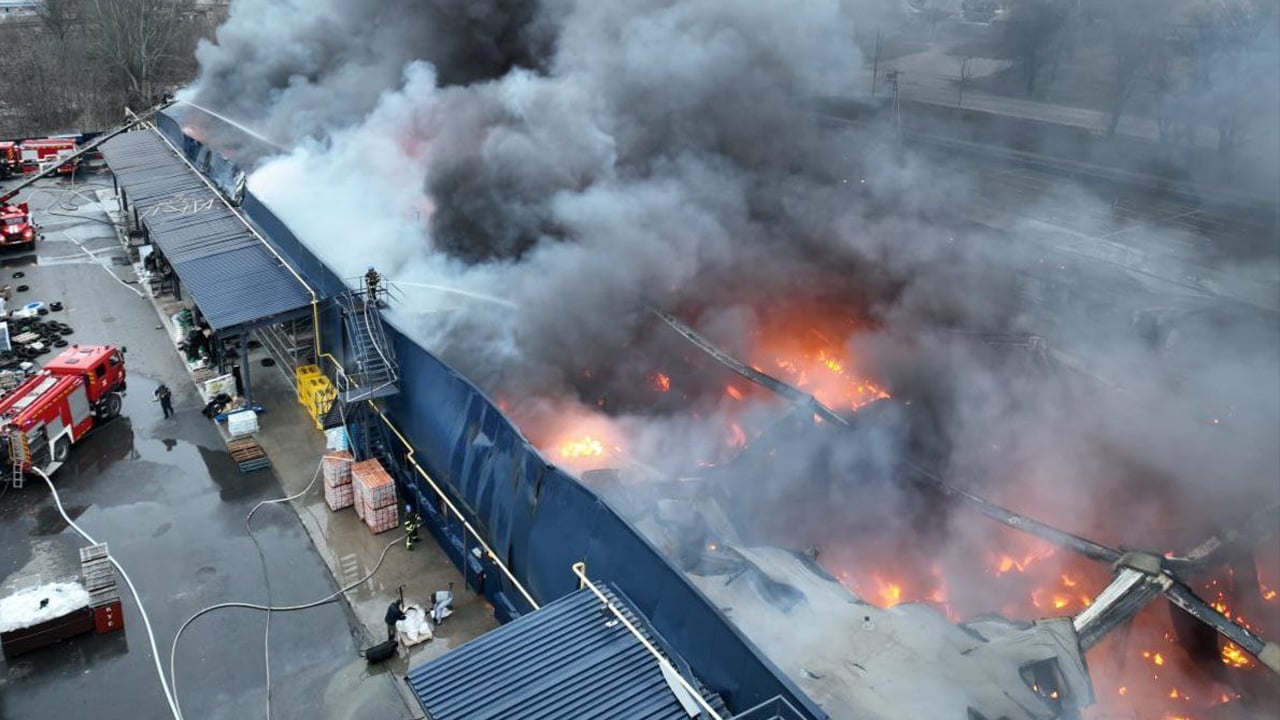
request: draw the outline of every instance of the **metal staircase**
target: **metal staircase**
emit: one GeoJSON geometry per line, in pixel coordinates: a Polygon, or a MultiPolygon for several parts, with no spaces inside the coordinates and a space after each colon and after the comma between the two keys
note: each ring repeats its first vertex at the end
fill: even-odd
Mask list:
{"type": "Polygon", "coordinates": [[[384,331],[377,294],[363,287],[358,291],[349,291],[336,298],[342,310],[348,343],[348,352],[345,368],[338,380],[339,400],[347,405],[398,394],[399,369],[384,331]]]}

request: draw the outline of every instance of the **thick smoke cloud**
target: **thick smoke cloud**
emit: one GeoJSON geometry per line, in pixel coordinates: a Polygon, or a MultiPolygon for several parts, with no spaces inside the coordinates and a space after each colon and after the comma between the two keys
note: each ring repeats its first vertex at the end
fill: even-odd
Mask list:
{"type": "MultiPolygon", "coordinates": [[[[1231,257],[1169,256],[1167,236],[1129,237],[1126,261],[1107,256],[1108,243],[1049,237],[1031,221],[996,231],[946,212],[974,201],[980,191],[962,174],[898,150],[888,129],[833,127],[812,110],[814,98],[846,93],[862,59],[851,38],[858,5],[830,0],[800,6],[687,0],[682,2],[485,4],[460,14],[441,4],[385,2],[361,13],[327,5],[302,15],[279,3],[240,3],[215,44],[202,49],[204,71],[193,95],[284,137],[323,133],[261,167],[251,184],[326,257],[351,276],[373,261],[407,283],[440,285],[501,299],[515,308],[405,286],[416,304],[442,303],[453,311],[400,318],[484,386],[512,397],[593,402],[582,389],[585,370],[595,386],[632,384],[635,359],[652,356],[650,305],[686,312],[729,351],[741,351],[759,309],[806,297],[834,298],[882,328],[855,338],[857,355],[901,394],[928,406],[946,470],[995,477],[989,446],[1068,473],[1103,460],[1093,450],[1104,444],[1197,492],[1206,487],[1185,455],[1207,457],[1200,442],[1168,444],[1174,430],[1167,417],[1203,419],[1225,391],[1254,396],[1230,407],[1258,406],[1262,433],[1276,426],[1274,378],[1264,370],[1277,355],[1274,323],[1229,323],[1195,346],[1140,337],[1133,323],[1143,309],[1165,307],[1178,279],[1213,264],[1218,295],[1273,309],[1277,303],[1269,264],[1252,280],[1265,289],[1246,298],[1235,292],[1231,257]],[[1055,371],[973,350],[975,333],[1044,335],[1052,353],[1071,349],[1055,371]],[[330,242],[334,207],[361,217],[363,242],[330,242]],[[1027,284],[1045,287],[1071,286],[1065,299],[1029,298],[1027,284]],[[1150,422],[1112,409],[1112,404],[1148,408],[1150,422]],[[716,332],[718,317],[739,317],[735,332],[716,332]],[[1045,270],[1070,265],[1066,281],[1045,270]],[[1080,394],[1081,375],[1095,386],[1080,394]]],[[[1276,459],[1254,456],[1247,469],[1233,466],[1248,494],[1265,495],[1276,459]]],[[[1084,191],[1041,199],[1103,216],[1099,201],[1084,191]]],[[[1177,310],[1204,313],[1227,301],[1183,298],[1177,310]]]]}
{"type": "MultiPolygon", "coordinates": [[[[187,98],[249,125],[277,142],[286,143],[348,125],[366,116],[383,92],[397,84],[410,61],[432,63],[441,84],[464,84],[499,77],[515,67],[538,67],[553,47],[555,24],[539,3],[525,0],[376,0],[354,3],[337,0],[237,0],[213,43],[202,43],[197,52],[201,73],[187,98]]],[[[228,135],[226,143],[244,140],[228,135]]]]}
{"type": "Polygon", "coordinates": [[[724,449],[724,427],[734,419],[763,428],[779,421],[771,400],[731,414],[716,372],[695,368],[684,404],[641,402],[636,379],[692,353],[648,312],[652,306],[676,312],[729,352],[745,356],[769,311],[795,306],[859,319],[835,341],[904,405],[852,430],[778,431],[768,460],[735,465],[739,511],[763,518],[793,545],[851,542],[877,524],[910,543],[925,538],[941,560],[990,545],[992,534],[939,512],[897,481],[904,458],[922,458],[958,482],[1102,541],[1144,547],[1177,547],[1278,498],[1280,414],[1280,303],[1274,247],[1208,248],[1165,228],[1139,228],[1115,242],[1109,201],[1081,187],[1047,192],[1000,226],[978,215],[984,190],[970,174],[899,147],[891,127],[831,124],[815,110],[815,98],[846,94],[863,61],[851,33],[869,3],[827,0],[799,3],[645,0],[525,3],[331,2],[301,5],[243,0],[201,58],[203,71],[190,96],[293,147],[260,163],[249,184],[338,272],[356,277],[371,263],[400,283],[405,299],[390,311],[395,320],[501,400],[532,429],[573,421],[609,423],[645,472],[684,474],[724,449]],[[1036,219],[1063,212],[1099,219],[1097,229],[1069,236],[1036,219]]]}

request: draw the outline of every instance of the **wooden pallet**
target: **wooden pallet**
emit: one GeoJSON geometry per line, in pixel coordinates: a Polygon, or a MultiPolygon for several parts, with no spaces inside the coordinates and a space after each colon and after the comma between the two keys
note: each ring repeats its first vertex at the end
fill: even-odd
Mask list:
{"type": "Polygon", "coordinates": [[[270,461],[265,452],[254,438],[240,438],[228,441],[227,446],[232,459],[236,462],[241,472],[245,473],[270,467],[270,461]]]}

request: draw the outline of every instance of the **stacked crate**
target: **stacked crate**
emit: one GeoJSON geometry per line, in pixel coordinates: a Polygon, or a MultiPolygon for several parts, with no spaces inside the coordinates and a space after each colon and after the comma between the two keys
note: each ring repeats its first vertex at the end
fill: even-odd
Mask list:
{"type": "Polygon", "coordinates": [[[349,451],[331,451],[323,457],[322,466],[323,470],[326,502],[333,512],[347,507],[351,507],[354,503],[354,490],[352,482],[352,470],[353,456],[349,451]]]}
{"type": "Polygon", "coordinates": [[[337,397],[337,391],[329,380],[316,365],[306,365],[296,368],[295,372],[297,384],[297,397],[299,401],[308,411],[316,425],[316,429],[322,429],[322,420],[337,397]]]}
{"type": "Polygon", "coordinates": [[[357,513],[374,533],[381,533],[396,527],[398,523],[395,484],[391,477],[376,459],[354,463],[351,468],[354,490],[354,501],[357,513]]]}
{"type": "Polygon", "coordinates": [[[106,543],[80,549],[84,587],[89,593],[96,633],[103,634],[122,629],[123,625],[122,605],[116,583],[115,569],[110,560],[106,543]]]}

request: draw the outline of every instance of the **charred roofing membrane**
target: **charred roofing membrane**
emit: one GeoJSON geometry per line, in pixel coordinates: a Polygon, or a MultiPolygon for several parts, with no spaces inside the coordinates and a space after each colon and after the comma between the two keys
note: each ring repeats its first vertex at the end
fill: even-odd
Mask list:
{"type": "MultiPolygon", "coordinates": [[[[404,679],[431,720],[481,720],[489,718],[508,720],[556,720],[580,717],[667,720],[688,720],[688,716],[663,674],[658,662],[589,589],[579,590],[490,632],[442,656],[412,668],[404,679]]],[[[684,661],[670,651],[663,640],[615,587],[600,588],[610,601],[655,644],[722,717],[730,716],[721,699],[701,686],[684,661]]]]}
{"type": "Polygon", "coordinates": [[[215,332],[258,324],[309,307],[312,296],[286,265],[231,212],[212,189],[152,130],[138,130],[115,137],[102,146],[103,155],[149,233],[152,241],[163,253],[215,332]]]}

